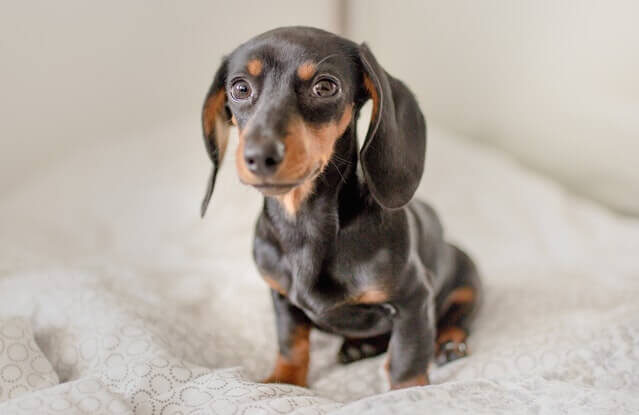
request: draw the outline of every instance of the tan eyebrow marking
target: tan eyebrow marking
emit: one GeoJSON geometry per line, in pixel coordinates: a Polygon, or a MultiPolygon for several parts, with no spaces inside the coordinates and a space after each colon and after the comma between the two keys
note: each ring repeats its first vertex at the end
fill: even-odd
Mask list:
{"type": "Polygon", "coordinates": [[[310,61],[306,61],[297,68],[297,73],[298,77],[302,80],[309,80],[316,73],[317,69],[316,65],[312,62],[310,61]]]}
{"type": "Polygon", "coordinates": [[[247,69],[250,75],[254,76],[258,76],[260,75],[262,71],[263,65],[262,60],[256,58],[251,60],[247,63],[247,69]]]}

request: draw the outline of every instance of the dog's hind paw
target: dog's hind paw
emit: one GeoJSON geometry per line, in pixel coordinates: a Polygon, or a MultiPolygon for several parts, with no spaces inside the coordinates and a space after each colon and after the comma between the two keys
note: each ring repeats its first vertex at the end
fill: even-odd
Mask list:
{"type": "Polygon", "coordinates": [[[338,361],[342,364],[348,364],[362,359],[376,356],[382,354],[387,350],[390,337],[390,335],[384,334],[384,335],[368,338],[359,339],[349,338],[345,338],[341,347],[338,353],[338,361]]]}
{"type": "Polygon", "coordinates": [[[453,361],[468,356],[468,348],[465,342],[448,341],[440,345],[436,358],[436,363],[440,366],[453,361]]]}

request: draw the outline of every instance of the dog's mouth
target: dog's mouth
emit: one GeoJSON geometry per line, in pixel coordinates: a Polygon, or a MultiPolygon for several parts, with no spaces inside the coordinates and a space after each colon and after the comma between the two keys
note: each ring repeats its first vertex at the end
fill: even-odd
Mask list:
{"type": "Polygon", "coordinates": [[[262,193],[267,196],[273,196],[282,195],[287,193],[295,187],[301,183],[294,182],[296,183],[272,183],[253,184],[252,186],[254,187],[262,193]]]}
{"type": "Polygon", "coordinates": [[[274,196],[286,194],[294,188],[309,180],[314,179],[320,172],[320,167],[317,167],[310,172],[301,176],[301,178],[291,181],[283,182],[266,180],[258,183],[250,183],[241,180],[243,184],[251,185],[266,196],[274,196]]]}

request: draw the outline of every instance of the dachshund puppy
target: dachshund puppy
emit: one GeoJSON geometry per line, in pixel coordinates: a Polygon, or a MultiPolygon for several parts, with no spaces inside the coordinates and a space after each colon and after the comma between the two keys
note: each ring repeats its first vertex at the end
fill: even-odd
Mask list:
{"type": "Polygon", "coordinates": [[[480,284],[475,265],[465,253],[444,241],[442,227],[433,209],[421,201],[411,200],[420,182],[425,162],[426,130],[424,118],[412,93],[403,83],[385,72],[366,45],[359,45],[331,33],[308,27],[289,27],[272,30],[245,42],[222,61],[204,102],[202,117],[205,144],[214,166],[202,206],[203,216],[214,189],[216,174],[226,151],[230,125],[239,127],[239,144],[236,151],[236,166],[241,182],[257,189],[264,195],[264,206],[256,225],[253,253],[259,272],[271,290],[276,319],[279,350],[274,371],[265,382],[282,382],[306,386],[309,361],[309,333],[313,327],[344,337],[338,357],[342,364],[388,351],[387,369],[392,389],[428,384],[428,363],[435,359],[448,361],[465,355],[469,324],[478,306],[480,284]],[[361,151],[357,150],[356,123],[364,102],[372,100],[372,117],[361,151]]]}

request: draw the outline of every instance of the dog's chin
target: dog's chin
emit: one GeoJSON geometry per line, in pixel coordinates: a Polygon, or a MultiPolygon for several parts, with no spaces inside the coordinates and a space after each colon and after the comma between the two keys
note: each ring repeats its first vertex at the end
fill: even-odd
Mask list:
{"type": "Polygon", "coordinates": [[[294,181],[282,182],[268,182],[266,181],[257,183],[253,183],[239,179],[243,183],[252,186],[265,196],[270,197],[279,196],[284,195],[309,180],[313,180],[320,173],[321,169],[318,167],[309,173],[294,181]]]}
{"type": "Polygon", "coordinates": [[[289,192],[299,184],[259,184],[259,185],[255,184],[252,186],[262,193],[265,197],[266,196],[270,197],[283,195],[289,192]]]}

